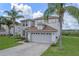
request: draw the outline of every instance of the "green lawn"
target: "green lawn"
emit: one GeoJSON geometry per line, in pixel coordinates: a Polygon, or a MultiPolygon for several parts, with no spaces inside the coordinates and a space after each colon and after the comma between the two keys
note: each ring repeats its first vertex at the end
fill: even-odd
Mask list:
{"type": "Polygon", "coordinates": [[[63,47],[64,49],[63,50],[59,50],[58,44],[57,46],[51,46],[46,50],[48,51],[46,51],[41,55],[46,56],[79,56],[79,37],[67,36],[63,36],[63,47]]]}
{"type": "Polygon", "coordinates": [[[19,40],[12,37],[6,36],[0,36],[0,50],[4,49],[18,45],[18,43],[17,43],[19,40]]]}

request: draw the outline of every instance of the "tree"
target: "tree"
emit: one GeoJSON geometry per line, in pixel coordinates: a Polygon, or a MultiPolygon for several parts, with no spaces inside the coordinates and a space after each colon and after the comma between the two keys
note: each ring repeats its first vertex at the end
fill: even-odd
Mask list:
{"type": "Polygon", "coordinates": [[[13,22],[13,28],[14,26],[13,34],[14,32],[13,36],[15,36],[15,25],[16,19],[25,17],[21,15],[19,15],[19,12],[23,12],[21,11],[16,11],[14,6],[13,9],[9,11],[5,11],[6,14],[11,18],[13,22]]]}
{"type": "Polygon", "coordinates": [[[55,13],[59,15],[59,19],[60,27],[60,31],[59,42],[59,46],[61,50],[62,48],[62,23],[64,15],[64,12],[67,12],[74,17],[79,20],[79,9],[77,7],[73,6],[64,6],[67,4],[61,3],[50,3],[48,4],[48,8],[45,12],[44,15],[44,19],[47,20],[48,20],[48,17],[53,14],[55,13]]]}
{"type": "MultiPolygon", "coordinates": [[[[11,34],[10,31],[11,28],[13,23],[11,19],[12,18],[6,17],[2,17],[4,18],[3,21],[4,19],[4,24],[8,26],[8,34],[10,35],[11,34]]],[[[17,25],[20,23],[16,22],[14,23],[17,25]]]]}
{"type": "Polygon", "coordinates": [[[4,17],[5,23],[6,26],[7,24],[8,28],[8,33],[10,36],[11,33],[10,32],[11,26],[13,23],[11,19],[6,17],[4,17]]]}

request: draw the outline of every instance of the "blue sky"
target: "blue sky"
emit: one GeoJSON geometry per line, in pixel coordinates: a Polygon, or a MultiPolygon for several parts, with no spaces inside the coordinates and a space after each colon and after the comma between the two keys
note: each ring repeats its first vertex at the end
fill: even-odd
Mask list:
{"type": "Polygon", "coordinates": [[[47,4],[43,3],[28,3],[28,6],[29,4],[32,8],[32,11],[35,12],[39,10],[41,10],[43,13],[47,8],[47,4]]]}
{"type": "MultiPolygon", "coordinates": [[[[22,4],[26,5],[26,4],[32,7],[32,12],[35,12],[39,10],[42,12],[44,12],[47,8],[47,4],[45,3],[24,3],[22,4]]],[[[11,8],[11,4],[9,3],[0,3],[0,10],[10,10],[11,8]]],[[[21,4],[23,3],[19,3],[18,5],[21,4]]],[[[1,16],[3,14],[1,13],[0,13],[1,16]]]]}
{"type": "MultiPolygon", "coordinates": [[[[30,18],[28,17],[29,15],[31,19],[32,18],[38,17],[42,16],[44,12],[47,8],[48,7],[46,3],[22,3],[16,4],[4,3],[0,3],[0,17],[2,15],[6,15],[2,12],[5,10],[11,10],[11,6],[16,6],[16,10],[18,10],[18,9],[23,11],[23,15],[27,18],[30,18]]],[[[79,25],[76,19],[71,16],[67,13],[65,13],[64,20],[65,18],[64,22],[63,27],[65,29],[79,29],[79,25]]],[[[72,6],[75,6],[79,8],[79,4],[75,4],[72,6]]],[[[72,4],[71,3],[71,5],[72,5],[72,4]]]]}
{"type": "MultiPolygon", "coordinates": [[[[6,10],[10,10],[11,8],[11,4],[7,3],[0,3],[0,9],[1,11],[6,10]]],[[[0,17],[3,13],[0,12],[0,17]]]]}
{"type": "MultiPolygon", "coordinates": [[[[33,11],[36,11],[40,9],[43,11],[47,8],[47,4],[45,3],[23,3],[24,5],[27,4],[31,6],[33,11]]],[[[0,3],[0,9],[9,10],[11,9],[11,4],[9,3],[0,3]]],[[[19,2],[19,4],[20,4],[20,3],[19,2]]],[[[22,4],[22,3],[21,2],[21,4],[22,4]]]]}
{"type": "Polygon", "coordinates": [[[11,9],[10,6],[12,6],[8,3],[0,3],[0,9],[10,10],[11,9]]]}

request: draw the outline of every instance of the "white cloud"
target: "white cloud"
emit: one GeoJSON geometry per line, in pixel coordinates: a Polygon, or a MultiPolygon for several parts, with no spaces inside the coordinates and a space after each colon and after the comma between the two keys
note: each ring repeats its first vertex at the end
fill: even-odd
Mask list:
{"type": "Polygon", "coordinates": [[[11,7],[12,9],[14,5],[16,10],[16,11],[20,10],[24,13],[19,13],[25,16],[25,18],[35,18],[43,16],[43,13],[40,11],[39,11],[32,13],[32,9],[31,6],[30,6],[26,4],[24,6],[24,4],[12,3],[11,2],[11,7]]]}
{"type": "Polygon", "coordinates": [[[41,11],[36,11],[38,12],[34,12],[32,16],[34,18],[40,17],[44,15],[43,14],[41,11]]]}
{"type": "Polygon", "coordinates": [[[76,19],[70,15],[66,12],[64,18],[63,30],[64,29],[79,29],[79,25],[77,19],[76,19]]]}
{"type": "Polygon", "coordinates": [[[0,9],[0,13],[3,13],[5,11],[2,9],[0,9]]]}
{"type": "Polygon", "coordinates": [[[32,17],[32,10],[31,6],[30,6],[26,4],[25,5],[23,4],[13,3],[12,5],[11,3],[11,7],[12,9],[14,5],[16,10],[16,11],[21,10],[23,12],[19,14],[25,15],[23,16],[27,18],[32,17]]]}

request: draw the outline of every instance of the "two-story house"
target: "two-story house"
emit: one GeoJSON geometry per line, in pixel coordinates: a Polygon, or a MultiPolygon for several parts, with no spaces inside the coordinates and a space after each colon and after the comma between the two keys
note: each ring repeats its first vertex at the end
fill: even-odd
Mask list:
{"type": "Polygon", "coordinates": [[[43,19],[43,17],[36,18],[31,20],[23,20],[21,21],[22,22],[22,27],[25,27],[23,28],[22,33],[23,33],[22,36],[27,37],[28,41],[30,41],[30,42],[38,42],[38,43],[54,43],[54,44],[56,43],[59,37],[59,33],[60,33],[60,24],[59,24],[58,17],[57,16],[50,16],[50,17],[48,17],[48,22],[45,22],[45,20],[43,19]],[[23,35],[24,34],[24,35],[23,35]]]}

